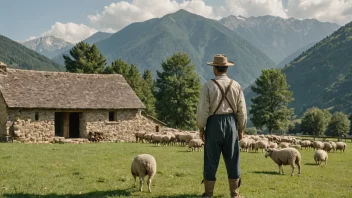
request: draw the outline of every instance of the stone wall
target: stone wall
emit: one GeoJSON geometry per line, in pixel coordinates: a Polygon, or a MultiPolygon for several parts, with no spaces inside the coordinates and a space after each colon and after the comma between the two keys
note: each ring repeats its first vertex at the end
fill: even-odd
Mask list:
{"type": "MultiPolygon", "coordinates": [[[[152,120],[141,115],[140,111],[136,110],[118,110],[116,113],[116,121],[108,121],[109,116],[109,112],[104,111],[94,112],[89,112],[84,115],[87,127],[85,137],[90,132],[102,132],[104,135],[104,139],[108,140],[129,141],[135,141],[135,133],[140,131],[151,132],[155,132],[155,125],[161,125],[157,123],[152,120]]],[[[160,126],[160,130],[162,129],[160,126]]]]}
{"type": "Polygon", "coordinates": [[[5,136],[7,133],[7,125],[6,127],[8,116],[5,102],[4,100],[1,93],[0,94],[0,136],[5,136]]]}
{"type": "Polygon", "coordinates": [[[14,139],[23,142],[36,142],[51,141],[55,134],[54,116],[54,112],[46,110],[8,110],[9,116],[9,121],[13,122],[13,130],[11,130],[10,135],[14,137],[14,139]],[[38,114],[38,121],[35,120],[35,115],[36,111],[38,114]]]}
{"type": "MultiPolygon", "coordinates": [[[[161,124],[149,117],[142,116],[140,110],[117,110],[115,116],[115,121],[109,121],[109,111],[105,110],[91,110],[87,111],[82,111],[80,118],[80,138],[89,138],[89,132],[99,132],[103,133],[104,140],[109,141],[135,141],[134,133],[142,131],[147,132],[155,132],[158,124],[160,133],[163,129],[161,124]]],[[[55,111],[47,110],[15,110],[11,109],[7,111],[9,116],[0,114],[0,121],[4,122],[9,121],[13,122],[12,130],[11,130],[10,135],[14,137],[15,140],[23,142],[45,142],[52,141],[55,136],[55,111]],[[35,118],[35,113],[38,112],[39,118],[36,122],[35,118]]],[[[6,107],[5,110],[0,112],[6,115],[6,107]]],[[[2,127],[7,125],[2,123],[1,126],[2,127]]],[[[1,107],[1,101],[0,103],[0,109],[1,107]]]]}

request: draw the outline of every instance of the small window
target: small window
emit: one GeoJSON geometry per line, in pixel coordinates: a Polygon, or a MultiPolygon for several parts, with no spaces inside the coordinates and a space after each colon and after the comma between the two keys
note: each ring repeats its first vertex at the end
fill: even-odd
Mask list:
{"type": "Polygon", "coordinates": [[[39,119],[39,113],[37,112],[35,112],[35,120],[38,121],[39,119]]]}
{"type": "Polygon", "coordinates": [[[159,126],[157,124],[156,126],[156,132],[161,132],[159,130],[159,126]]]}
{"type": "Polygon", "coordinates": [[[115,112],[109,112],[109,121],[116,121],[115,118],[115,112]]]}

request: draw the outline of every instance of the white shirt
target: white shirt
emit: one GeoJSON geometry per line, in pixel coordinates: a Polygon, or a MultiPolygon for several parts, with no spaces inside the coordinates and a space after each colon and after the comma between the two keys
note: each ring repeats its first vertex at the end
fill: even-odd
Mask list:
{"type": "MultiPolygon", "coordinates": [[[[211,80],[203,85],[201,92],[198,106],[197,111],[196,123],[199,129],[205,129],[207,120],[210,115],[213,115],[222,97],[222,94],[218,86],[211,80]]],[[[247,116],[246,105],[244,96],[243,91],[240,86],[238,82],[233,81],[231,87],[226,96],[229,101],[234,109],[234,113],[231,108],[226,99],[223,100],[219,108],[215,114],[228,114],[235,113],[237,118],[239,131],[244,131],[247,121],[247,116]]],[[[221,75],[216,77],[215,79],[219,84],[222,88],[224,92],[232,80],[225,74],[221,75]]]]}

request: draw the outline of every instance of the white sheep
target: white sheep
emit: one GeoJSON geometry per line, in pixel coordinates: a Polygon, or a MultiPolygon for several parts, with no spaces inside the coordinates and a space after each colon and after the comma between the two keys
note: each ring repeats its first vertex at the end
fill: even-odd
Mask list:
{"type": "Polygon", "coordinates": [[[332,141],[330,141],[330,143],[332,146],[333,151],[335,152],[336,150],[336,143],[332,141]]]}
{"type": "Polygon", "coordinates": [[[324,142],[323,144],[324,144],[323,150],[327,152],[330,152],[333,148],[332,144],[328,142],[324,142]]]}
{"type": "Polygon", "coordinates": [[[281,174],[281,167],[282,169],[282,174],[284,174],[284,170],[282,165],[291,165],[292,169],[291,177],[292,176],[294,175],[295,163],[298,167],[298,176],[300,175],[301,171],[301,155],[299,151],[297,149],[293,148],[285,148],[280,150],[274,149],[268,149],[265,155],[266,159],[269,156],[279,167],[279,174],[281,174]]]}
{"type": "Polygon", "coordinates": [[[279,144],[280,148],[289,148],[290,144],[291,143],[286,142],[282,142],[279,144]]]}
{"type": "Polygon", "coordinates": [[[309,140],[303,140],[305,141],[301,141],[301,148],[303,148],[307,149],[308,147],[308,149],[312,146],[312,142],[309,140]]]}
{"type": "Polygon", "coordinates": [[[195,151],[197,148],[199,152],[200,150],[201,152],[201,149],[204,144],[204,142],[200,139],[193,139],[189,141],[189,148],[191,148],[191,151],[195,151]]]}
{"type": "Polygon", "coordinates": [[[324,146],[323,142],[319,141],[315,141],[312,143],[313,147],[314,148],[318,150],[321,149],[319,150],[323,150],[324,146]]]}
{"type": "Polygon", "coordinates": [[[134,159],[131,166],[131,172],[134,178],[135,182],[134,181],[134,186],[136,186],[136,177],[139,177],[140,181],[140,191],[142,191],[144,180],[144,178],[147,174],[148,176],[147,184],[148,186],[148,191],[151,192],[150,186],[151,184],[152,179],[156,173],[156,170],[157,166],[155,158],[151,155],[147,154],[139,154],[141,155],[137,155],[134,159]]]}
{"type": "Polygon", "coordinates": [[[248,149],[249,145],[248,147],[249,139],[248,138],[244,138],[240,140],[239,143],[240,150],[244,152],[248,152],[248,149]]]}
{"type": "Polygon", "coordinates": [[[277,143],[271,142],[269,142],[269,148],[273,148],[276,149],[278,147],[277,143]]]}
{"type": "Polygon", "coordinates": [[[162,137],[164,136],[157,134],[159,135],[154,135],[152,136],[152,140],[155,145],[160,145],[158,144],[162,142],[162,137]]]}
{"type": "Polygon", "coordinates": [[[289,145],[289,147],[299,149],[297,150],[302,149],[301,146],[302,145],[296,145],[293,144],[289,145]]]}
{"type": "Polygon", "coordinates": [[[343,151],[344,152],[346,148],[346,143],[342,142],[337,142],[336,145],[336,150],[341,150],[341,153],[343,151]]]}
{"type": "Polygon", "coordinates": [[[258,149],[262,149],[262,154],[264,151],[264,149],[268,149],[269,145],[268,142],[267,142],[264,140],[259,140],[256,144],[256,151],[258,151],[258,149]]]}
{"type": "Polygon", "coordinates": [[[315,159],[316,164],[321,165],[322,160],[323,161],[325,162],[325,166],[327,165],[328,155],[326,151],[322,150],[317,150],[316,152],[315,150],[314,157],[314,161],[315,159]]]}

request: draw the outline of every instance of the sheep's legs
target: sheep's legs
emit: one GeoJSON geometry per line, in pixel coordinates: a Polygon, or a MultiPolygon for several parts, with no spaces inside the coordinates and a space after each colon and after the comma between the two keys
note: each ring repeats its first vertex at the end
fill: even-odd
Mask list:
{"type": "Polygon", "coordinates": [[[301,168],[300,163],[297,163],[298,169],[298,176],[300,176],[301,170],[301,168]]]}
{"type": "Polygon", "coordinates": [[[282,165],[278,165],[279,167],[279,174],[284,174],[284,170],[282,165]]]}
{"type": "Polygon", "coordinates": [[[143,185],[144,177],[140,177],[140,191],[142,191],[143,185]]]}
{"type": "Polygon", "coordinates": [[[291,163],[292,170],[291,175],[292,176],[294,176],[295,164],[291,163]]]}
{"type": "Polygon", "coordinates": [[[150,189],[151,181],[151,177],[149,175],[147,182],[148,188],[148,192],[151,192],[151,187],[150,189]]]}
{"type": "Polygon", "coordinates": [[[133,175],[134,179],[134,187],[136,187],[136,177],[137,176],[133,175]]]}

